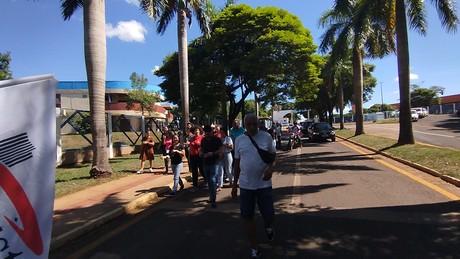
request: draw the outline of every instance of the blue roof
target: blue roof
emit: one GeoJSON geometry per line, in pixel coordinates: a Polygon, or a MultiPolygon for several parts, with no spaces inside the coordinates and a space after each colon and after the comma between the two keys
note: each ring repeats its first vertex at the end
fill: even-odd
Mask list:
{"type": "MultiPolygon", "coordinates": [[[[59,81],[57,87],[57,89],[62,90],[86,90],[88,89],[88,85],[87,81],[59,81]]],[[[131,87],[131,82],[127,81],[106,81],[106,89],[130,89],[131,87]]]]}

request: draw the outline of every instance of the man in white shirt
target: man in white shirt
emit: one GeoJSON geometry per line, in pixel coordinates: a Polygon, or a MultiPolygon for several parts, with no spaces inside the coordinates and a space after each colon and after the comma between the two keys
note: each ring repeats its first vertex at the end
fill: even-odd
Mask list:
{"type": "Polygon", "coordinates": [[[232,197],[237,198],[237,184],[239,179],[240,195],[240,206],[241,216],[245,222],[245,226],[252,250],[251,251],[251,258],[260,258],[260,253],[256,239],[254,219],[255,207],[256,201],[260,212],[263,218],[268,240],[273,241],[275,234],[272,224],[274,216],[273,198],[272,183],[271,179],[275,163],[274,161],[269,164],[265,163],[260,156],[258,150],[251,140],[251,138],[255,141],[259,148],[276,155],[276,149],[272,138],[267,132],[259,131],[259,120],[255,114],[247,114],[244,119],[244,124],[247,134],[242,135],[236,139],[235,147],[234,174],[234,184],[232,188],[232,197]]]}

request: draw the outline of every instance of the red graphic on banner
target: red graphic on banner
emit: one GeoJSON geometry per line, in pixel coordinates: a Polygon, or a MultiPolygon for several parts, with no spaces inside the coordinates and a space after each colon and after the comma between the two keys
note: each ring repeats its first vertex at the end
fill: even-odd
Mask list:
{"type": "Polygon", "coordinates": [[[34,210],[25,192],[20,184],[9,170],[0,162],[0,187],[4,189],[4,190],[16,209],[18,213],[24,229],[19,228],[14,221],[5,216],[4,217],[6,220],[16,232],[26,245],[37,255],[41,255],[43,252],[43,243],[36,215],[34,210]]]}

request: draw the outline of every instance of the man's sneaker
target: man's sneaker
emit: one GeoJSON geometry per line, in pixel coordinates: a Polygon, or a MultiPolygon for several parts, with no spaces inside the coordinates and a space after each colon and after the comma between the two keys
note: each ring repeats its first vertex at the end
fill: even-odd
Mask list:
{"type": "Polygon", "coordinates": [[[194,193],[198,191],[199,189],[199,188],[195,186],[191,188],[190,192],[194,193]]]}
{"type": "Polygon", "coordinates": [[[211,202],[211,206],[212,208],[216,208],[217,206],[216,202],[211,202]]]}
{"type": "Polygon", "coordinates": [[[135,173],[140,174],[144,171],[143,170],[139,170],[135,173]]]}
{"type": "Polygon", "coordinates": [[[275,238],[275,232],[273,228],[271,226],[270,228],[266,228],[266,232],[267,238],[269,241],[273,241],[275,238]]]}
{"type": "Polygon", "coordinates": [[[251,249],[250,258],[259,258],[261,257],[261,253],[260,253],[259,249],[251,249]]]}
{"type": "Polygon", "coordinates": [[[153,169],[151,168],[149,168],[150,173],[153,173],[153,169]]]}

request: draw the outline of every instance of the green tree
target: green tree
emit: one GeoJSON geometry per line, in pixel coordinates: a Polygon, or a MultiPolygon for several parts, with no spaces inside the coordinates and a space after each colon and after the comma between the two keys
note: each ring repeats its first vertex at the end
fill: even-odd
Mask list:
{"type": "MultiPolygon", "coordinates": [[[[244,105],[244,110],[246,114],[253,113],[255,113],[256,109],[255,105],[255,101],[252,99],[248,100],[245,100],[244,105]]],[[[259,117],[268,117],[270,116],[269,112],[265,109],[264,110],[263,108],[259,110],[259,117]]]]}
{"type": "Polygon", "coordinates": [[[411,107],[425,107],[440,103],[439,94],[443,94],[445,88],[438,86],[433,86],[428,89],[429,88],[423,88],[418,85],[414,84],[413,83],[411,94],[410,92],[411,107]]]}
{"type": "MultiPolygon", "coordinates": [[[[360,13],[364,16],[371,17],[377,23],[382,25],[382,29],[387,33],[386,41],[391,42],[396,38],[397,46],[397,56],[400,99],[400,127],[399,131],[398,144],[411,144],[415,143],[412,126],[411,115],[410,90],[410,62],[408,36],[408,25],[422,35],[426,35],[427,24],[426,21],[426,1],[422,0],[389,0],[383,1],[365,0],[366,4],[360,13]]],[[[430,1],[436,8],[443,27],[449,32],[456,32],[459,21],[455,8],[456,4],[456,0],[432,0],[430,1]]]]}
{"type": "MultiPolygon", "coordinates": [[[[207,118],[213,118],[217,116],[221,109],[215,108],[219,106],[219,99],[220,93],[216,90],[217,86],[217,82],[211,80],[216,75],[205,69],[201,69],[203,65],[206,65],[206,58],[208,57],[203,54],[203,50],[201,44],[205,43],[201,41],[193,41],[189,47],[189,57],[190,95],[190,113],[195,117],[203,119],[207,116],[207,118]]],[[[162,77],[163,81],[159,85],[165,98],[169,101],[177,105],[181,108],[181,99],[180,92],[176,90],[179,83],[178,53],[176,52],[165,57],[162,65],[154,74],[157,76],[162,77]]]]}
{"type": "Polygon", "coordinates": [[[244,101],[249,94],[253,92],[261,94],[261,100],[272,101],[277,94],[283,94],[287,97],[296,98],[312,98],[319,82],[319,69],[314,53],[316,49],[309,31],[303,27],[301,21],[295,16],[281,9],[273,7],[258,8],[254,9],[246,5],[236,5],[228,8],[219,14],[213,22],[213,32],[207,46],[213,61],[210,69],[221,76],[220,82],[225,82],[230,103],[229,121],[233,120],[243,109],[244,101]],[[241,99],[237,100],[236,92],[240,92],[241,99]]]}
{"type": "MultiPolygon", "coordinates": [[[[324,57],[324,61],[325,63],[321,70],[322,72],[320,77],[323,81],[319,86],[319,91],[316,98],[312,100],[304,102],[297,102],[296,105],[297,109],[301,111],[312,110],[323,121],[328,120],[331,124],[333,121],[333,111],[335,107],[343,117],[343,112],[339,111],[346,105],[353,105],[354,103],[353,75],[351,67],[351,60],[338,61],[331,59],[329,55],[324,57]],[[342,98],[343,100],[341,105],[342,98]]],[[[375,69],[375,65],[366,62],[363,67],[363,98],[364,102],[369,101],[377,84],[377,79],[371,75],[375,69]]]]}
{"type": "Polygon", "coordinates": [[[212,6],[208,0],[140,0],[140,4],[141,8],[150,18],[158,20],[157,25],[157,32],[163,34],[176,13],[177,15],[177,25],[178,41],[180,88],[182,107],[182,125],[184,129],[189,121],[189,83],[188,60],[187,35],[187,18],[189,26],[191,25],[191,21],[192,13],[194,13],[200,28],[205,36],[209,36],[210,30],[210,15],[213,10],[212,6]]]}
{"type": "Polygon", "coordinates": [[[11,59],[10,52],[3,53],[5,54],[0,53],[0,80],[5,80],[12,79],[12,72],[10,69],[10,65],[11,59]]]}
{"type": "Polygon", "coordinates": [[[146,89],[148,83],[148,79],[144,77],[144,74],[139,75],[135,72],[133,72],[130,77],[132,89],[128,91],[127,109],[131,109],[140,110],[143,116],[147,111],[149,115],[155,110],[153,104],[160,101],[160,94],[152,92],[146,89]]]}
{"type": "Polygon", "coordinates": [[[106,46],[105,23],[105,0],[98,1],[88,0],[61,0],[61,9],[64,20],[69,20],[78,8],[83,8],[84,44],[84,51],[88,84],[89,95],[93,154],[92,165],[90,172],[90,176],[94,178],[108,177],[112,175],[112,170],[108,161],[107,150],[106,122],[105,107],[106,62],[106,46]]]}
{"type": "MultiPolygon", "coordinates": [[[[368,113],[372,113],[381,112],[382,110],[382,104],[374,104],[368,109],[367,110],[368,113]]],[[[383,111],[391,111],[395,109],[391,106],[392,105],[387,104],[383,104],[383,111]]]]}
{"type": "MultiPolygon", "coordinates": [[[[263,100],[270,100],[273,95],[267,96],[268,89],[278,96],[285,98],[313,98],[319,81],[320,59],[315,53],[316,47],[308,30],[303,27],[299,19],[283,10],[271,7],[254,9],[246,5],[229,6],[213,20],[213,31],[210,39],[200,38],[193,41],[189,46],[190,61],[189,65],[190,81],[193,86],[191,92],[191,108],[193,103],[209,106],[215,111],[223,109],[216,109],[217,105],[212,104],[221,100],[219,93],[226,92],[229,103],[229,121],[234,120],[244,109],[244,102],[248,95],[256,91],[261,95],[263,100]]],[[[161,68],[155,73],[165,79],[160,85],[166,97],[174,102],[180,97],[174,87],[177,83],[177,73],[174,69],[177,54],[173,54],[165,59],[161,68]]]]}

